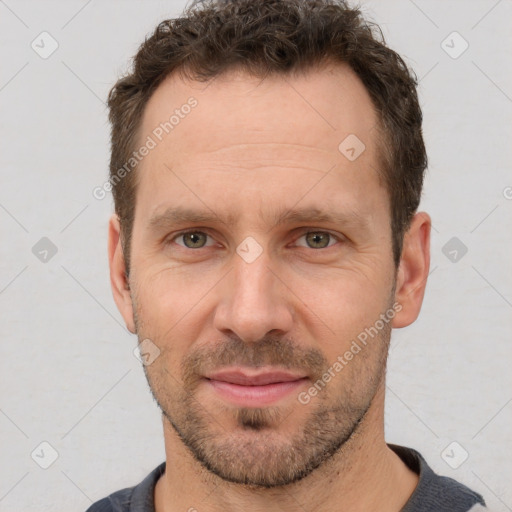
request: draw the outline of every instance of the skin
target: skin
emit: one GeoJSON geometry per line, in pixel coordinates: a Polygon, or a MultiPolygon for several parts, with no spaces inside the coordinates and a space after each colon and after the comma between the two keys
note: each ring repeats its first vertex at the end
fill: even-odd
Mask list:
{"type": "Polygon", "coordinates": [[[388,195],[378,179],[377,118],[364,86],[347,66],[335,63],[296,76],[257,78],[233,70],[206,84],[171,75],[158,87],[144,111],[140,141],[192,95],[199,103],[140,163],[131,252],[131,265],[127,281],[118,218],[113,214],[109,227],[109,256],[113,296],[129,330],[159,347],[160,355],[144,369],[154,396],[162,410],[167,466],[154,491],[157,512],[186,511],[314,511],[366,510],[399,511],[413,492],[419,478],[386,445],[384,437],[385,366],[391,330],[412,324],[420,312],[430,264],[430,216],[417,212],[405,237],[399,270],[393,266],[388,195]],[[393,319],[306,404],[300,403],[296,391],[268,407],[238,407],[219,396],[200,376],[232,364],[253,368],[264,366],[291,370],[309,378],[298,391],[307,391],[362,332],[398,303],[393,319]],[[276,224],[280,213],[310,207],[329,213],[358,214],[363,224],[350,220],[331,221],[294,218],[276,224]],[[150,222],[171,207],[189,208],[213,215],[209,221],[150,222]],[[367,148],[355,161],[349,161],[337,148],[349,134],[356,134],[367,148]],[[250,235],[263,251],[249,264],[235,250],[250,235]],[[196,234],[185,238],[176,235],[187,228],[196,234]]]}

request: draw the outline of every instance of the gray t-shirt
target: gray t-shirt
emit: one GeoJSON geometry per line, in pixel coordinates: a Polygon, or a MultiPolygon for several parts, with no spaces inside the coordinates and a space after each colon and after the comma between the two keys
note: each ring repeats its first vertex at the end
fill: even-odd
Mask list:
{"type": "MultiPolygon", "coordinates": [[[[456,481],[448,477],[438,475],[433,472],[419,452],[410,448],[389,444],[387,445],[401,458],[408,467],[419,475],[419,482],[413,494],[400,512],[467,512],[475,506],[474,510],[487,506],[482,496],[456,481]]],[[[117,491],[92,505],[86,512],[154,512],[154,491],[156,482],[165,470],[165,461],[148,475],[142,482],[135,486],[117,491]]]]}

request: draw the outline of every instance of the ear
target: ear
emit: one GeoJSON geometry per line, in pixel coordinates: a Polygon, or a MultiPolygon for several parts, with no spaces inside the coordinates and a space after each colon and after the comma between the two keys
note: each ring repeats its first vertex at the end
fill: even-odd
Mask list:
{"type": "Polygon", "coordinates": [[[108,233],[108,252],[110,272],[110,281],[114,299],[119,310],[124,319],[129,332],[136,333],[133,315],[133,310],[129,284],[126,275],[126,269],[120,233],[120,223],[117,215],[113,214],[110,219],[108,233]]]}
{"type": "Polygon", "coordinates": [[[394,329],[411,325],[418,317],[423,300],[430,266],[430,244],[431,218],[426,212],[418,212],[413,218],[409,229],[404,237],[401,259],[397,275],[395,301],[400,304],[401,308],[394,317],[392,325],[394,329]]]}

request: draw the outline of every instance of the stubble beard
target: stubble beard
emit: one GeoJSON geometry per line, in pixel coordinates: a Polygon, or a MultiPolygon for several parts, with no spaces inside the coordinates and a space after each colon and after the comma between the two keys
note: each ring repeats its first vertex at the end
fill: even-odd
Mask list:
{"type": "MultiPolygon", "coordinates": [[[[225,406],[212,412],[198,400],[194,392],[198,384],[196,369],[205,361],[205,356],[196,355],[182,362],[183,385],[161,363],[143,367],[152,394],[167,422],[177,434],[194,459],[204,468],[221,479],[253,488],[273,488],[292,484],[305,478],[336,455],[342,457],[350,448],[350,440],[356,436],[368,413],[385,376],[387,355],[391,334],[391,325],[386,325],[364,350],[323,390],[305,406],[292,399],[289,407],[282,406],[257,408],[225,406]],[[292,424],[289,417],[297,407],[311,408],[303,426],[292,424]],[[229,431],[214,417],[220,413],[224,426],[230,418],[229,425],[234,425],[229,431]],[[278,430],[281,424],[288,434],[278,430]],[[351,369],[351,380],[345,374],[351,369]],[[338,385],[337,397],[332,394],[338,385]],[[291,427],[295,433],[289,434],[291,427]]],[[[235,362],[253,366],[274,365],[287,366],[292,361],[310,361],[309,368],[315,368],[315,375],[320,376],[330,364],[318,350],[308,350],[297,355],[297,347],[281,339],[266,338],[251,346],[231,339],[221,345],[223,350],[214,358],[225,365],[235,362]]],[[[147,338],[147,333],[142,333],[140,322],[136,317],[137,332],[140,340],[147,338]]],[[[161,347],[161,340],[154,340],[161,347]]]]}

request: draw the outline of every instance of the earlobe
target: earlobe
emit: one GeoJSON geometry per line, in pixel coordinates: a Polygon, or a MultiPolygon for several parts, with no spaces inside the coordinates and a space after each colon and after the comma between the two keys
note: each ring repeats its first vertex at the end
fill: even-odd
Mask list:
{"type": "Polygon", "coordinates": [[[129,331],[135,333],[135,328],[133,314],[133,307],[128,279],[126,273],[126,269],[120,233],[120,224],[117,215],[113,214],[110,219],[109,223],[108,238],[108,251],[110,274],[110,280],[113,297],[129,331]]]}
{"type": "Polygon", "coordinates": [[[430,242],[431,220],[429,215],[424,212],[419,212],[413,218],[409,229],[404,237],[401,259],[397,277],[395,299],[401,306],[401,310],[393,319],[393,328],[399,328],[407,326],[414,322],[419,314],[423,300],[430,266],[430,242]]]}

